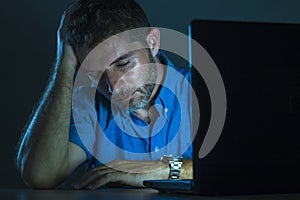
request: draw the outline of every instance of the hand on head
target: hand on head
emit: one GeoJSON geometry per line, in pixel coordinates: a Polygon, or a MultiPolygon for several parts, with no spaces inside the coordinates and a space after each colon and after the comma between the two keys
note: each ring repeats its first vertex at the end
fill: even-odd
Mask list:
{"type": "Polygon", "coordinates": [[[61,64],[65,66],[65,68],[71,68],[68,70],[74,71],[78,64],[78,62],[76,54],[73,48],[69,43],[67,40],[66,35],[66,31],[67,27],[70,22],[69,19],[68,10],[66,10],[62,16],[60,24],[57,31],[57,55],[56,59],[57,65],[60,65],[61,64]]]}

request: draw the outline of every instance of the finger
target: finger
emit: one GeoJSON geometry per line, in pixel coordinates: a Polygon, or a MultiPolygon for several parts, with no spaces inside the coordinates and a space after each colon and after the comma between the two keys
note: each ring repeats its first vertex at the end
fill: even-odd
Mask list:
{"type": "Polygon", "coordinates": [[[129,185],[139,187],[144,187],[143,182],[143,180],[148,179],[143,176],[145,175],[132,173],[126,173],[118,171],[115,172],[103,175],[100,179],[95,180],[94,182],[89,185],[89,189],[94,190],[100,187],[112,182],[116,182],[120,183],[124,185],[129,185]]]}
{"type": "Polygon", "coordinates": [[[94,190],[99,188],[111,182],[122,182],[122,181],[124,178],[124,174],[120,172],[116,171],[114,172],[105,174],[101,177],[98,179],[97,179],[88,186],[88,189],[94,190]]]}
{"type": "Polygon", "coordinates": [[[67,42],[66,39],[66,35],[67,27],[70,23],[70,14],[72,7],[71,5],[68,9],[66,9],[62,15],[59,26],[57,30],[57,37],[59,42],[67,42]]]}
{"type": "Polygon", "coordinates": [[[113,172],[116,170],[109,168],[105,169],[101,169],[97,168],[95,171],[95,169],[91,170],[84,175],[83,176],[80,180],[75,183],[73,187],[75,189],[82,189],[89,185],[92,182],[96,179],[100,177],[104,174],[113,172]]]}
{"type": "Polygon", "coordinates": [[[102,176],[106,174],[115,172],[116,170],[109,168],[104,169],[100,168],[102,169],[92,170],[91,172],[91,170],[87,173],[75,184],[74,184],[73,188],[76,189],[82,189],[88,187],[93,182],[97,179],[101,178],[102,176]]]}
{"type": "Polygon", "coordinates": [[[93,176],[93,174],[100,170],[106,170],[110,168],[104,165],[102,165],[91,169],[82,176],[79,180],[80,181],[76,181],[79,183],[82,182],[82,181],[87,179],[92,176],[93,176]]]}

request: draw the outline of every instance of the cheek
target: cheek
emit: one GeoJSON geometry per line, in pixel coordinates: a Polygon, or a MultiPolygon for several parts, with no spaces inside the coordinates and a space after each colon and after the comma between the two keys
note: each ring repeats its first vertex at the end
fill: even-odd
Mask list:
{"type": "Polygon", "coordinates": [[[126,88],[132,88],[136,85],[134,84],[139,84],[139,79],[140,75],[137,69],[133,68],[131,70],[125,73],[123,72],[113,71],[107,72],[107,79],[110,85],[113,90],[120,90],[126,88]]]}
{"type": "Polygon", "coordinates": [[[152,70],[149,65],[142,65],[138,67],[136,67],[133,71],[132,69],[132,73],[128,74],[128,79],[134,79],[134,83],[135,85],[139,84],[143,84],[142,85],[146,82],[150,80],[152,70]]]}

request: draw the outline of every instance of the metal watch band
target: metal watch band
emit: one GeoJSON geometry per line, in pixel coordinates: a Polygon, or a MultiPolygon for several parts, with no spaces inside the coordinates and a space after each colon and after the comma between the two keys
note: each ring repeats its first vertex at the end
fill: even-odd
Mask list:
{"type": "Polygon", "coordinates": [[[183,163],[183,157],[179,156],[180,157],[174,157],[171,155],[167,156],[165,155],[160,159],[162,160],[169,163],[170,171],[169,175],[169,179],[179,179],[181,170],[181,167],[183,163]]]}

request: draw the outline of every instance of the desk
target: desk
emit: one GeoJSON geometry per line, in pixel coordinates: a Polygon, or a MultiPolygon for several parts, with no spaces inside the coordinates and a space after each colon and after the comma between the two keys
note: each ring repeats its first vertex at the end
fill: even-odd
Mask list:
{"type": "Polygon", "coordinates": [[[6,190],[2,189],[0,192],[0,199],[3,200],[99,200],[103,199],[114,200],[116,199],[121,200],[133,200],[137,199],[150,200],[171,200],[169,199],[182,200],[196,199],[203,200],[300,200],[300,194],[291,194],[269,195],[262,195],[240,196],[202,196],[179,194],[175,194],[159,193],[155,190],[149,189],[108,189],[92,191],[82,190],[32,190],[28,189],[14,190],[6,190]]]}

